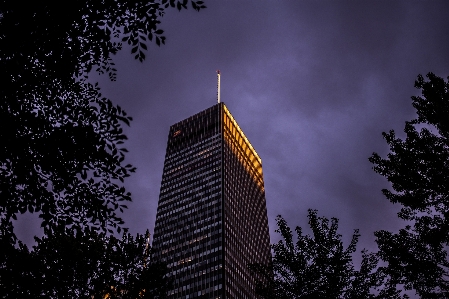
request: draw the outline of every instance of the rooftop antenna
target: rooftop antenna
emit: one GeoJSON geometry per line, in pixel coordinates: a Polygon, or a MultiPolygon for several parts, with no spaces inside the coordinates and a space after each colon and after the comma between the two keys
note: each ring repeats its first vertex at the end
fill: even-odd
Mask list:
{"type": "Polygon", "coordinates": [[[217,102],[220,103],[220,70],[217,70],[217,102]]]}

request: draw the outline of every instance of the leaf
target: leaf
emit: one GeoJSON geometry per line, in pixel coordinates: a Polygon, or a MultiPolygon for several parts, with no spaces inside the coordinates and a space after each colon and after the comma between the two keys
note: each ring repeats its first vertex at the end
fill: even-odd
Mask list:
{"type": "Polygon", "coordinates": [[[138,54],[140,54],[140,60],[141,62],[145,59],[145,55],[142,51],[138,54]]]}

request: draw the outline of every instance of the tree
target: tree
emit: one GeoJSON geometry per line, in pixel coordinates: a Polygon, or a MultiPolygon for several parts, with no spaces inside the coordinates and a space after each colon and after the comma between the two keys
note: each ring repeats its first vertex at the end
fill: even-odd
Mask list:
{"type": "Polygon", "coordinates": [[[149,234],[133,236],[124,233],[121,239],[87,230],[83,231],[75,231],[61,228],[40,239],[36,238],[37,243],[30,252],[25,244],[19,243],[17,247],[6,244],[2,248],[8,252],[0,265],[0,290],[3,298],[115,298],[119,299],[154,298],[164,298],[171,283],[165,276],[167,269],[165,265],[152,261],[148,242],[149,234]]]}
{"type": "Polygon", "coordinates": [[[374,165],[374,171],[387,178],[391,185],[391,189],[382,190],[385,197],[393,203],[399,203],[402,207],[397,216],[406,221],[407,225],[397,233],[379,230],[376,234],[380,257],[389,264],[387,268],[389,275],[399,283],[404,284],[406,289],[414,289],[421,298],[449,298],[449,268],[447,247],[449,242],[449,83],[430,72],[425,80],[420,74],[414,86],[422,91],[421,96],[412,97],[413,106],[416,110],[417,118],[405,123],[405,139],[397,138],[393,130],[382,134],[390,148],[390,152],[385,159],[374,153],[369,159],[374,165]]]}
{"type": "Polygon", "coordinates": [[[394,285],[390,285],[385,281],[386,277],[382,271],[376,271],[378,260],[376,255],[363,250],[360,270],[355,270],[353,265],[352,256],[355,251],[359,236],[358,230],[355,230],[349,245],[345,250],[340,236],[337,232],[338,228],[338,219],[334,218],[330,221],[324,217],[317,217],[317,210],[309,210],[308,214],[309,224],[314,236],[304,235],[301,227],[296,227],[297,239],[294,243],[292,232],[284,219],[279,215],[276,220],[278,228],[276,232],[280,233],[283,239],[276,244],[272,244],[273,254],[272,265],[266,266],[258,264],[249,266],[256,274],[264,276],[259,281],[256,291],[261,298],[305,298],[400,298],[399,294],[394,285]],[[374,289],[376,294],[371,293],[374,289]]]}
{"type": "Polygon", "coordinates": [[[167,7],[175,7],[179,10],[187,8],[188,1],[196,11],[205,8],[202,1],[174,0],[149,1],[103,0],[77,0],[66,2],[41,1],[24,4],[20,1],[0,0],[0,11],[0,108],[0,199],[1,238],[13,234],[12,219],[17,219],[17,214],[26,212],[39,213],[44,228],[50,231],[61,225],[79,227],[89,226],[105,231],[115,227],[120,233],[120,227],[123,223],[118,213],[127,207],[125,203],[132,199],[123,186],[123,181],[135,170],[134,166],[124,163],[126,150],[122,145],[126,138],[122,128],[132,120],[123,109],[102,96],[98,84],[91,84],[87,79],[91,71],[108,74],[111,80],[116,79],[113,57],[122,47],[122,42],[129,44],[134,58],[144,61],[148,41],[154,41],[158,45],[164,44],[163,30],[158,27],[167,7]]]}
{"type": "Polygon", "coordinates": [[[126,233],[121,240],[105,235],[115,228],[120,233],[123,222],[119,216],[132,196],[123,186],[124,179],[136,170],[133,166],[125,163],[125,155],[123,127],[132,120],[123,109],[101,95],[99,84],[91,84],[87,77],[93,71],[108,75],[113,82],[117,77],[113,58],[122,48],[123,41],[128,44],[135,59],[144,61],[148,43],[153,41],[159,46],[165,43],[164,31],[158,27],[166,8],[187,9],[188,2],[197,12],[205,7],[200,0],[134,0],[77,0],[66,2],[44,1],[25,3],[9,0],[0,0],[0,122],[0,244],[3,254],[0,258],[0,286],[3,298],[71,298],[75,297],[116,298],[163,298],[166,292],[167,282],[163,277],[165,266],[152,261],[142,236],[133,237],[126,233]],[[39,213],[45,235],[31,251],[15,237],[12,220],[25,211],[39,213]]]}

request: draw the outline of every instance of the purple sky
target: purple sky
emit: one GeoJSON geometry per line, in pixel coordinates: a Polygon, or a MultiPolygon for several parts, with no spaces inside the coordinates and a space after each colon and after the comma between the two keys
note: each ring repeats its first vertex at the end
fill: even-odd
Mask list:
{"type": "Polygon", "coordinates": [[[211,106],[216,103],[216,70],[221,69],[221,97],[262,159],[272,243],[279,238],[274,234],[276,214],[284,215],[290,225],[307,226],[307,208],[319,209],[319,215],[339,218],[341,230],[345,240],[349,240],[353,229],[359,228],[362,235],[358,248],[376,249],[373,232],[382,229],[396,230],[403,225],[395,216],[399,207],[388,202],[381,194],[381,189],[389,186],[387,181],[372,171],[368,158],[374,150],[384,156],[389,151],[380,133],[393,129],[402,133],[405,121],[414,117],[410,96],[420,94],[413,86],[416,75],[431,72],[443,77],[449,76],[449,2],[445,1],[228,1],[206,1],[207,9],[200,12],[169,10],[161,21],[167,40],[165,46],[150,45],[145,63],[134,61],[127,47],[117,56],[118,82],[109,82],[106,76],[97,78],[103,85],[103,93],[125,109],[135,119],[127,129],[129,154],[127,161],[137,166],[137,172],[125,183],[133,195],[133,201],[123,216],[132,233],[143,232],[148,228],[153,231],[169,126],[211,106]]]}

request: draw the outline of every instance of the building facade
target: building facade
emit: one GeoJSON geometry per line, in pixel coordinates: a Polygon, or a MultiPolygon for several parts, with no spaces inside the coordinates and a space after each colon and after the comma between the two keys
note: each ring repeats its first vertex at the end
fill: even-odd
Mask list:
{"type": "Polygon", "coordinates": [[[255,279],[246,266],[251,263],[269,263],[271,259],[269,234],[262,167],[260,158],[228,110],[224,103],[219,103],[170,127],[159,200],[153,242],[155,257],[167,263],[169,270],[169,276],[173,278],[174,288],[169,293],[169,298],[178,298],[182,299],[199,298],[229,299],[234,298],[255,298],[255,279]]]}

